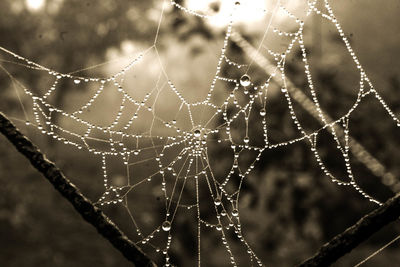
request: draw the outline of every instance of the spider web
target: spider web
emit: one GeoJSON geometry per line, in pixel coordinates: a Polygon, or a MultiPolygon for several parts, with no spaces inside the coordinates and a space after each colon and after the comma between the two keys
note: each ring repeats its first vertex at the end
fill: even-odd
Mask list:
{"type": "Polygon", "coordinates": [[[127,213],[135,229],[137,243],[146,251],[161,255],[167,267],[171,264],[169,255],[174,239],[176,221],[185,216],[195,222],[196,239],[193,246],[196,251],[198,266],[202,261],[202,234],[208,231],[215,231],[231,265],[239,266],[238,255],[245,253],[251,265],[264,265],[242,232],[239,204],[241,188],[265,151],[303,142],[307,143],[317,163],[325,175],[337,184],[352,187],[369,200],[380,205],[382,203],[366,192],[357,184],[350,161],[351,143],[349,121],[352,114],[369,94],[376,98],[396,125],[400,126],[399,120],[373,86],[344,33],[328,2],[324,0],[324,10],[316,8],[317,1],[305,2],[305,19],[311,15],[318,15],[333,25],[339,35],[359,74],[357,96],[350,108],[338,118],[332,119],[323,112],[314,83],[304,38],[304,21],[289,11],[282,1],[276,1],[270,10],[262,10],[268,18],[263,37],[258,46],[249,52],[251,58],[246,62],[236,62],[228,47],[235,42],[245,51],[248,44],[235,26],[235,19],[247,2],[237,1],[228,2],[231,8],[215,68],[207,93],[198,100],[190,101],[183,88],[176,86],[164,63],[157,43],[161,25],[166,14],[165,9],[169,5],[190,16],[196,16],[203,20],[213,20],[215,16],[212,12],[204,14],[173,1],[163,3],[156,35],[153,44],[129,61],[124,68],[108,77],[89,77],[76,75],[79,71],[72,73],[61,73],[38,64],[1,47],[3,54],[14,58],[13,62],[29,69],[45,72],[51,85],[44,90],[33,90],[9,74],[12,80],[32,101],[32,120],[27,119],[26,124],[63,143],[86,151],[100,162],[105,190],[95,203],[100,206],[119,206],[127,213]],[[292,83],[286,73],[288,59],[297,47],[300,51],[308,91],[322,126],[309,130],[299,118],[294,105],[295,98],[292,83]],[[269,120],[269,99],[278,94],[285,100],[292,124],[298,135],[278,142],[271,138],[269,120]],[[319,134],[325,130],[329,132],[344,163],[346,176],[339,177],[330,171],[319,152],[318,145],[319,134]],[[92,96],[73,100],[68,109],[55,106],[53,97],[62,82],[73,88],[89,88],[92,96]],[[285,38],[287,44],[282,52],[269,47],[265,41],[271,34],[285,38]],[[254,65],[264,60],[265,72],[262,82],[253,80],[254,65]],[[140,203],[140,197],[151,193],[159,196],[157,202],[140,203]],[[147,219],[137,218],[143,212],[161,215],[162,220],[147,219]],[[278,12],[292,26],[274,25],[278,12]],[[147,75],[148,82],[141,84],[131,80],[134,75],[147,75]],[[223,159],[213,156],[213,152],[218,145],[225,153],[223,159]],[[235,75],[227,76],[222,72],[223,68],[230,68],[235,75]],[[141,70],[142,64],[148,66],[149,62],[155,66],[150,70],[141,70]],[[122,170],[125,174],[117,176],[109,174],[122,170]],[[112,114],[113,119],[107,121],[105,114],[112,114]],[[240,242],[240,253],[235,242],[240,242]],[[112,97],[112,105],[108,100],[112,97]]]}

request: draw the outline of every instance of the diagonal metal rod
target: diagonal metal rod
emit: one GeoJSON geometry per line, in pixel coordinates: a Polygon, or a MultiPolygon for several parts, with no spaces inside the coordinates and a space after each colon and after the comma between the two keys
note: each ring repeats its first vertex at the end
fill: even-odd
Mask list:
{"type": "MultiPolygon", "coordinates": [[[[324,245],[319,250],[316,254],[299,265],[297,267],[326,266],[330,265],[363,242],[386,225],[394,221],[400,217],[400,193],[381,206],[365,216],[356,223],[324,245]]],[[[394,175],[386,170],[385,166],[382,164],[373,156],[358,142],[349,135],[349,143],[350,149],[354,156],[370,170],[375,175],[382,178],[382,182],[387,185],[394,191],[396,191],[395,184],[388,184],[384,181],[396,181],[394,175]]],[[[237,32],[233,31],[231,38],[245,53],[249,58],[256,58],[255,62],[269,74],[275,72],[275,67],[268,59],[263,56],[246,40],[237,32]]],[[[321,123],[322,121],[315,104],[298,88],[289,80],[287,80],[287,89],[291,94],[292,98],[301,105],[301,107],[321,123]]],[[[343,138],[344,134],[343,129],[336,125],[335,130],[339,138],[343,138]]],[[[325,114],[324,115],[328,123],[334,121],[329,115],[325,114]]]]}
{"type": "Polygon", "coordinates": [[[315,255],[298,265],[298,267],[313,267],[328,266],[332,264],[337,260],[349,252],[388,224],[396,220],[400,217],[400,194],[397,194],[396,196],[390,199],[378,208],[366,215],[353,225],[327,243],[323,245],[315,255]]]}
{"type": "Polygon", "coordinates": [[[43,174],[43,175],[63,197],[71,203],[75,209],[83,218],[86,221],[96,228],[98,232],[114,246],[118,250],[122,253],[125,258],[136,266],[141,266],[156,267],[156,264],[143,253],[140,248],[127,237],[108,217],[87,198],[83,195],[77,187],[69,181],[53,162],[49,161],[43,153],[26,137],[22,134],[4,114],[0,112],[0,131],[15,147],[20,153],[24,155],[37,170],[43,174]]]}

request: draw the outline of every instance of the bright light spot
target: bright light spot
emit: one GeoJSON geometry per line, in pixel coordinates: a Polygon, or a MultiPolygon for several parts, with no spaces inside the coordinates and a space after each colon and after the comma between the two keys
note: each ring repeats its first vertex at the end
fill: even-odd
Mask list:
{"type": "Polygon", "coordinates": [[[136,47],[133,41],[128,40],[124,40],[121,44],[120,46],[121,48],[122,53],[127,54],[131,54],[135,52],[136,51],[136,47]]]}
{"type": "Polygon", "coordinates": [[[209,6],[216,1],[210,0],[205,0],[201,1],[195,0],[188,0],[187,2],[188,8],[193,10],[202,11],[208,10],[209,6]]]}
{"type": "Polygon", "coordinates": [[[25,0],[26,4],[28,8],[29,9],[35,11],[40,9],[44,6],[45,2],[45,0],[25,0]]]}
{"type": "Polygon", "coordinates": [[[266,0],[241,0],[240,5],[236,6],[235,1],[229,0],[220,0],[222,1],[208,0],[199,1],[197,0],[187,0],[187,8],[204,14],[211,15],[210,22],[213,26],[218,26],[222,27],[227,25],[231,18],[231,14],[233,14],[233,18],[235,22],[249,23],[263,19],[266,14],[266,0]],[[212,5],[219,5],[219,10],[213,13],[210,9],[212,5]]]}
{"type": "MultiPolygon", "coordinates": [[[[288,18],[287,14],[278,8],[276,7],[278,0],[242,0],[238,1],[228,0],[186,0],[186,7],[191,10],[210,16],[209,23],[214,26],[221,27],[228,25],[231,18],[231,13],[233,16],[234,22],[239,23],[250,24],[261,21],[269,16],[273,15],[276,20],[280,22],[288,18]],[[210,6],[219,6],[218,12],[214,12],[210,6]],[[240,2],[240,5],[235,5],[235,2],[240,2]],[[271,14],[275,12],[275,14],[271,14]]],[[[299,0],[291,1],[284,1],[284,5],[287,8],[292,9],[290,10],[296,9],[299,4],[299,0]]],[[[283,1],[279,1],[282,5],[283,1]]]]}

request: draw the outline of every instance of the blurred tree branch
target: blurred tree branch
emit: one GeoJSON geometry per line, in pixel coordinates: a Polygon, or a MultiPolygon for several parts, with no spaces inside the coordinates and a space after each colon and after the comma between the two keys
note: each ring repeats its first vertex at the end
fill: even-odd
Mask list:
{"type": "Polygon", "coordinates": [[[42,173],[47,180],[52,184],[54,188],[60,192],[62,196],[70,202],[78,213],[89,223],[93,225],[101,235],[105,238],[117,249],[123,254],[125,258],[133,263],[137,266],[156,266],[156,264],[145,255],[113,222],[98,208],[94,206],[92,202],[83,195],[75,185],[71,183],[57,167],[55,164],[48,160],[44,154],[26,137],[22,134],[2,112],[0,112],[0,131],[15,147],[19,152],[25,156],[38,171],[42,173]]]}
{"type": "Polygon", "coordinates": [[[390,199],[381,206],[363,217],[357,223],[350,227],[327,243],[321,247],[316,254],[299,265],[299,267],[322,266],[328,266],[349,252],[382,228],[400,217],[400,194],[397,194],[396,196],[390,199]]]}
{"type": "MultiPolygon", "coordinates": [[[[330,265],[363,242],[386,225],[394,221],[400,217],[400,194],[397,195],[378,208],[366,215],[355,224],[334,238],[329,242],[321,247],[315,255],[297,266],[328,266],[330,265]]],[[[387,171],[385,167],[374,157],[359,143],[355,139],[350,136],[349,145],[351,152],[369,169],[377,176],[382,178],[387,177],[392,177],[395,181],[393,174],[387,171]]],[[[247,41],[237,32],[233,31],[231,37],[235,44],[239,46],[249,58],[250,58],[269,74],[275,72],[275,67],[268,59],[264,57],[247,41]]],[[[315,104],[289,80],[287,80],[287,89],[291,94],[292,98],[302,106],[306,111],[323,124],[323,123],[317,111],[315,104]]],[[[339,138],[344,138],[344,131],[338,126],[334,127],[339,138]]],[[[324,113],[327,122],[330,123],[334,120],[330,116],[324,113]]]]}
{"type": "MultiPolygon", "coordinates": [[[[375,175],[381,178],[383,184],[384,179],[396,181],[395,176],[377,159],[362,146],[356,139],[349,135],[349,148],[353,155],[371,171],[375,175]]],[[[260,66],[267,74],[275,73],[275,66],[265,57],[261,54],[246,40],[243,37],[240,33],[233,31],[231,37],[237,46],[238,45],[249,58],[254,59],[254,62],[260,66]]],[[[286,79],[287,89],[291,95],[292,99],[301,105],[301,107],[323,125],[326,123],[321,118],[316,106],[314,102],[310,99],[299,89],[296,86],[290,79],[286,79]]],[[[338,125],[334,125],[337,136],[343,140],[345,134],[342,128],[338,125]]],[[[324,116],[328,124],[334,121],[327,113],[322,110],[324,116]]],[[[397,192],[393,184],[389,184],[389,186],[393,192],[397,192]]],[[[278,68],[275,75],[280,76],[280,72],[278,68]]],[[[328,127],[328,131],[332,132],[332,128],[328,127]]]]}

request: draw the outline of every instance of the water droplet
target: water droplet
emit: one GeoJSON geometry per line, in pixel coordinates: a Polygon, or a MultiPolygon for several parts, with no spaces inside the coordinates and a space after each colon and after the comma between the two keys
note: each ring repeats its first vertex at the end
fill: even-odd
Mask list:
{"type": "Polygon", "coordinates": [[[222,229],[222,225],[221,224],[217,224],[216,226],[216,230],[221,231],[222,229]]]}
{"type": "Polygon", "coordinates": [[[266,114],[266,112],[265,108],[262,108],[260,111],[260,115],[263,116],[267,115],[266,114]]]}
{"type": "Polygon", "coordinates": [[[241,86],[245,87],[250,85],[251,81],[250,82],[250,77],[246,74],[245,74],[240,78],[240,82],[241,86]]]}
{"type": "Polygon", "coordinates": [[[194,136],[198,138],[199,136],[200,138],[201,133],[202,132],[198,129],[197,128],[194,132],[194,136]]]}
{"type": "Polygon", "coordinates": [[[214,203],[217,207],[218,206],[221,204],[221,198],[220,197],[216,197],[214,201],[214,203]]]}
{"type": "Polygon", "coordinates": [[[171,228],[171,224],[170,222],[166,220],[166,221],[163,222],[162,227],[163,231],[169,231],[171,228]]]}
{"type": "Polygon", "coordinates": [[[232,216],[236,217],[240,214],[239,213],[237,209],[233,209],[232,212],[232,216]]]}
{"type": "Polygon", "coordinates": [[[176,120],[174,120],[176,119],[172,120],[172,124],[176,125],[174,124],[176,124],[176,120]]]}
{"type": "Polygon", "coordinates": [[[79,79],[75,79],[74,82],[76,84],[78,84],[82,81],[79,79]]]}
{"type": "Polygon", "coordinates": [[[247,143],[245,144],[249,143],[249,137],[246,136],[243,141],[245,142],[243,143],[247,143]]]}
{"type": "Polygon", "coordinates": [[[241,5],[240,4],[240,1],[236,1],[235,4],[237,6],[241,5]]]}

